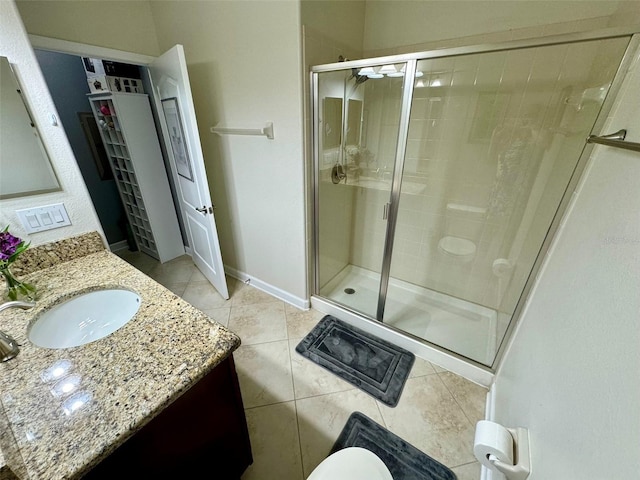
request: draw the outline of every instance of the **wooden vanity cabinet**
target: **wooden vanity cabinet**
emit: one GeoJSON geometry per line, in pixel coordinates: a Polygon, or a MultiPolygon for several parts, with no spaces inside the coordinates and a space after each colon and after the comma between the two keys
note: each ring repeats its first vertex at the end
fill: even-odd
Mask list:
{"type": "Polygon", "coordinates": [[[90,480],[117,479],[185,479],[206,478],[220,480],[239,480],[246,468],[253,462],[247,426],[236,372],[232,354],[229,357],[188,390],[101,463],[83,477],[90,480]]]}

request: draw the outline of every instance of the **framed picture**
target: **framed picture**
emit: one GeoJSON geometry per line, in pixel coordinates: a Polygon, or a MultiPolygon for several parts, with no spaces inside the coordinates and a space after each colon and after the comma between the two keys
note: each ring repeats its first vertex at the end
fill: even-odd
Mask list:
{"type": "Polygon", "coordinates": [[[193,172],[189,156],[179,110],[177,98],[174,97],[161,100],[169,134],[169,138],[174,156],[177,173],[181,176],[193,182],[193,172]]]}

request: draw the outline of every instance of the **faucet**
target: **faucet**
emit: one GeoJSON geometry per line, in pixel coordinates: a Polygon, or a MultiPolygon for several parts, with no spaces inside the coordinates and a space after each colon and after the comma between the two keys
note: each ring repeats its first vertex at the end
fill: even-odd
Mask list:
{"type": "MultiPolygon", "coordinates": [[[[0,362],[5,362],[16,357],[19,352],[19,346],[15,340],[9,335],[1,331],[0,332],[0,362]]],[[[0,305],[0,312],[6,309],[13,308],[29,309],[35,306],[35,302],[19,301],[10,301],[0,305]]]]}

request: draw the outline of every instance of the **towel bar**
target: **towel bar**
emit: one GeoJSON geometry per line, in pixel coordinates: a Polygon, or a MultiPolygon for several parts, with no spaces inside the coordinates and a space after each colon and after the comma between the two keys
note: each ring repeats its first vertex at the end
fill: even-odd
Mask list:
{"type": "Polygon", "coordinates": [[[627,131],[626,129],[622,129],[612,134],[600,136],[592,135],[587,138],[587,143],[594,143],[619,148],[635,151],[640,151],[640,143],[624,141],[627,131]]]}
{"type": "Polygon", "coordinates": [[[229,128],[226,127],[216,126],[210,128],[211,133],[214,133],[220,135],[248,135],[265,136],[269,139],[274,139],[273,127],[273,123],[269,122],[264,128],[258,129],[229,128]]]}

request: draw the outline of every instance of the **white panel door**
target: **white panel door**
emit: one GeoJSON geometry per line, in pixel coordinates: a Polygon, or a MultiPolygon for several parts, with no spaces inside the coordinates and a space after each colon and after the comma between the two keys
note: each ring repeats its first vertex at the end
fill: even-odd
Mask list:
{"type": "Polygon", "coordinates": [[[211,198],[204,163],[183,46],[177,45],[154,60],[149,68],[164,137],[179,200],[179,205],[194,263],[225,299],[229,298],[211,198]]]}

